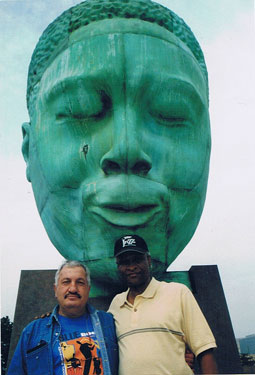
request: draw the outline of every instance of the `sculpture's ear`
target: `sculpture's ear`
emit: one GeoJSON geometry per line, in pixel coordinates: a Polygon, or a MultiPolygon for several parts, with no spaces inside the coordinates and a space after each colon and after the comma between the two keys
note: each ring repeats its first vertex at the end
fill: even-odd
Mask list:
{"type": "Polygon", "coordinates": [[[31,182],[30,176],[29,163],[29,146],[30,130],[31,126],[30,123],[25,122],[25,123],[22,124],[22,133],[23,137],[22,148],[22,153],[27,166],[26,171],[26,176],[28,181],[31,182]]]}

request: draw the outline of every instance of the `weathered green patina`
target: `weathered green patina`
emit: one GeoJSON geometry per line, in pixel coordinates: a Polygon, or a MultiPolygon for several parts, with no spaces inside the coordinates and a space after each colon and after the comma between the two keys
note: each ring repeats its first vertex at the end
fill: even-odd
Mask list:
{"type": "Polygon", "coordinates": [[[82,260],[90,267],[94,281],[94,295],[108,294],[118,282],[113,252],[113,244],[118,237],[131,233],[136,233],[145,239],[151,251],[154,272],[160,279],[168,266],[178,255],[190,240],[199,222],[205,199],[208,175],[210,151],[210,134],[207,74],[202,52],[191,31],[178,16],[161,6],[150,1],[90,0],[68,10],[48,27],[37,45],[30,64],[27,95],[31,124],[23,124],[23,154],[27,164],[27,179],[31,181],[39,213],[52,243],[65,258],[82,260]]]}

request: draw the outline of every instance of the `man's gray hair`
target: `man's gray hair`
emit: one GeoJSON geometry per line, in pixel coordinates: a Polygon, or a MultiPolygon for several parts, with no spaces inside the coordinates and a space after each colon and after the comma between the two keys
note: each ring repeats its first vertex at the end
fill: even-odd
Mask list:
{"type": "Polygon", "coordinates": [[[88,285],[90,286],[91,282],[90,275],[90,271],[88,267],[83,263],[81,261],[73,260],[65,260],[59,267],[55,275],[55,285],[57,285],[59,279],[59,275],[61,271],[64,267],[72,268],[77,267],[81,267],[83,268],[85,272],[88,285]]]}

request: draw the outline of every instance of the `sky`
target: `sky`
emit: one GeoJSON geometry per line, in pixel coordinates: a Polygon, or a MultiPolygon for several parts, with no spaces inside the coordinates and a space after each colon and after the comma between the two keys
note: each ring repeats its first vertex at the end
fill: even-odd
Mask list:
{"type": "MultiPolygon", "coordinates": [[[[236,338],[255,333],[255,321],[254,317],[255,305],[255,222],[254,218],[255,204],[255,163],[254,72],[254,0],[166,0],[157,2],[170,8],[185,20],[197,37],[204,53],[209,74],[211,131],[212,135],[212,149],[207,197],[203,214],[197,230],[193,238],[168,270],[188,270],[193,265],[217,265],[219,270],[236,338]]],[[[1,176],[0,217],[1,269],[1,316],[8,316],[13,319],[21,270],[56,269],[63,259],[50,242],[39,217],[34,200],[31,186],[25,178],[25,164],[21,152],[22,133],[21,124],[29,120],[25,101],[27,70],[34,47],[42,32],[62,11],[80,2],[73,0],[18,0],[0,1],[0,124],[0,170],[1,176]]]]}

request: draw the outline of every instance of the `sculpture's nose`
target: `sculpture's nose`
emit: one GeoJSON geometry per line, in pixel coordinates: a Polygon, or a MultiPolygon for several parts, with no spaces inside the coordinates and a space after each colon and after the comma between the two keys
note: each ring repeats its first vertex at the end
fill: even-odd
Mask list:
{"type": "Polygon", "coordinates": [[[144,175],[148,173],[152,166],[151,158],[143,151],[143,144],[142,135],[145,130],[138,122],[135,115],[130,111],[126,110],[116,114],[114,120],[114,128],[112,145],[110,149],[102,158],[100,162],[101,167],[105,174],[131,173],[140,175],[144,175]]]}
{"type": "Polygon", "coordinates": [[[117,173],[147,174],[151,168],[151,163],[150,158],[139,148],[139,144],[134,147],[134,143],[130,149],[127,145],[128,141],[121,141],[122,144],[116,144],[118,140],[115,140],[115,144],[107,154],[105,154],[101,160],[101,167],[106,175],[117,173]]]}

